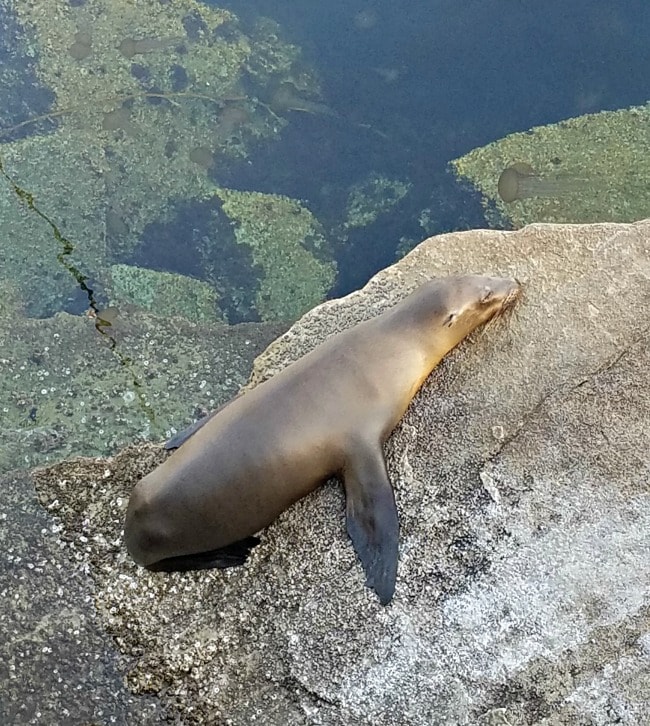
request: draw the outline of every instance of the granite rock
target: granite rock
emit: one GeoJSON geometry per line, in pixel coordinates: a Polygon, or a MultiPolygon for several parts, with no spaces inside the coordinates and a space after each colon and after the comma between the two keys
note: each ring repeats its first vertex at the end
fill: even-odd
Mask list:
{"type": "Polygon", "coordinates": [[[448,234],[427,240],[397,264],[374,277],[364,289],[310,311],[258,358],[250,386],[259,383],[330,335],[383,310],[428,278],[462,272],[517,276],[526,295],[511,316],[470,337],[433,372],[385,447],[401,521],[401,547],[396,598],[384,608],[363,585],[363,574],[345,534],[342,490],[333,482],[296,504],[262,534],[263,541],[243,569],[181,574],[147,573],[130,562],[121,543],[121,525],[128,495],[136,480],[165,456],[151,443],[125,450],[112,459],[74,460],[32,474],[40,502],[59,523],[71,557],[82,563],[92,581],[98,622],[115,639],[129,686],[137,693],[156,693],[182,723],[351,725],[366,726],[453,724],[637,724],[650,722],[650,399],[650,220],[634,224],[534,225],[515,232],[477,231],[448,234]]]}

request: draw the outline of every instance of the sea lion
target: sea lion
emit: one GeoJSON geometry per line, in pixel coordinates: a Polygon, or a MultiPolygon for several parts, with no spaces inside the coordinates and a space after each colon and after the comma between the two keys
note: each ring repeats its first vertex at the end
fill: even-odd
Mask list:
{"type": "Polygon", "coordinates": [[[512,279],[464,276],[430,280],[390,310],[332,337],[270,379],[239,396],[167,443],[167,448],[181,447],[134,487],[126,513],[125,544],[135,561],[151,570],[175,571],[241,565],[259,540],[253,536],[296,501],[336,474],[342,478],[345,490],[347,530],[367,577],[366,583],[386,605],[394,594],[398,552],[398,516],[381,446],[405,412],[414,395],[439,361],[473,330],[513,304],[520,294],[519,284],[512,279]]]}

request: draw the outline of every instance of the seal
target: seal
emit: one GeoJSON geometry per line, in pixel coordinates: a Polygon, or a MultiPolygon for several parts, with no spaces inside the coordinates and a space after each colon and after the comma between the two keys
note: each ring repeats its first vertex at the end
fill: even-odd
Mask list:
{"type": "Polygon", "coordinates": [[[463,276],[430,280],[388,311],[335,335],[267,381],[237,397],[166,444],[167,449],[179,449],[137,483],[130,498],[125,521],[125,544],[134,561],[153,571],[176,571],[242,565],[259,539],[253,536],[272,522],[284,510],[332,476],[342,477],[345,492],[347,531],[366,574],[366,585],[374,590],[383,605],[389,603],[395,591],[399,530],[397,509],[381,446],[408,408],[409,402],[441,359],[473,330],[511,306],[520,295],[520,285],[512,279],[477,276],[463,276]]]}

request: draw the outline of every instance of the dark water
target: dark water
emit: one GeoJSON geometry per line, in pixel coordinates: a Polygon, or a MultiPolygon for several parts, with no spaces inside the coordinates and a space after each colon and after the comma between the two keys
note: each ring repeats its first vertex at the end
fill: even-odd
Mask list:
{"type": "Polygon", "coordinates": [[[309,0],[300,3],[259,0],[224,4],[250,23],[258,13],[277,19],[293,42],[301,45],[323,79],[325,98],[342,115],[340,120],[304,115],[287,130],[278,144],[269,147],[249,166],[234,170],[228,183],[306,198],[319,217],[338,212],[335,188],[343,188],[371,170],[411,181],[414,187],[406,203],[374,228],[359,232],[339,254],[341,270],[336,292],[342,294],[364,283],[370,274],[393,261],[396,241],[402,236],[418,239],[425,235],[416,222],[420,209],[433,206],[438,232],[486,225],[477,198],[468,190],[461,190],[446,170],[448,161],[507,134],[582,114],[647,103],[650,96],[650,3],[640,0],[613,3],[606,0],[469,0],[348,2],[344,0],[323,3],[309,0]],[[385,137],[354,125],[365,122],[385,137]]]}
{"type": "MultiPolygon", "coordinates": [[[[391,2],[305,1],[300,3],[258,0],[211,3],[235,12],[245,32],[263,15],[278,22],[282,37],[298,45],[322,84],[322,100],[333,114],[288,112],[289,124],[273,142],[260,144],[245,161],[223,163],[211,178],[219,184],[238,189],[281,194],[304,201],[323,224],[339,268],[331,296],[341,295],[363,284],[375,271],[394,262],[401,238],[406,248],[432,233],[486,225],[478,195],[458,183],[447,170],[449,160],[513,132],[587,113],[647,103],[650,93],[650,4],[643,0],[612,3],[607,0],[551,0],[542,3],[531,0],[435,0],[400,3],[391,2]],[[341,221],[349,188],[370,175],[379,175],[411,185],[407,197],[375,222],[342,235],[332,233],[341,221]],[[433,221],[425,228],[417,221],[425,207],[433,221]]],[[[3,127],[16,125],[53,107],[53,94],[37,82],[34,69],[37,58],[26,51],[9,3],[0,7],[4,30],[0,47],[0,55],[11,61],[11,71],[2,78],[4,99],[3,127]]],[[[206,262],[191,239],[189,255],[164,243],[156,255],[156,242],[161,236],[161,225],[154,224],[143,233],[138,250],[119,261],[200,276],[200,266],[206,262]]],[[[213,229],[195,222],[210,215],[203,209],[189,209],[181,199],[164,236],[177,240],[179,228],[191,228],[193,238],[201,239],[213,229]]],[[[219,248],[220,261],[232,254],[240,276],[254,273],[250,264],[240,265],[234,245],[219,248]]],[[[56,119],[31,125],[0,140],[52,130],[56,119]]],[[[65,308],[78,313],[86,304],[85,294],[72,295],[65,308]]],[[[243,314],[230,314],[231,321],[246,319],[251,302],[242,303],[243,314]]]]}

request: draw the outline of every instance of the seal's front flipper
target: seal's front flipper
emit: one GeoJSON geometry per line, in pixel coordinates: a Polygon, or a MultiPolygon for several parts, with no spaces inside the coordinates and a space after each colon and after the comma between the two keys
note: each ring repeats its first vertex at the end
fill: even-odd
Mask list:
{"type": "Polygon", "coordinates": [[[378,442],[376,446],[366,445],[354,448],[352,456],[348,459],[343,474],[346,497],[347,530],[366,575],[366,585],[375,591],[384,606],[392,600],[395,587],[398,553],[399,527],[398,516],[391,484],[387,473],[381,446],[378,442]]]}
{"type": "Polygon", "coordinates": [[[151,564],[146,568],[153,571],[183,571],[218,568],[223,569],[243,565],[250,553],[251,549],[260,543],[260,539],[252,535],[224,547],[204,552],[167,558],[151,564]]]}

